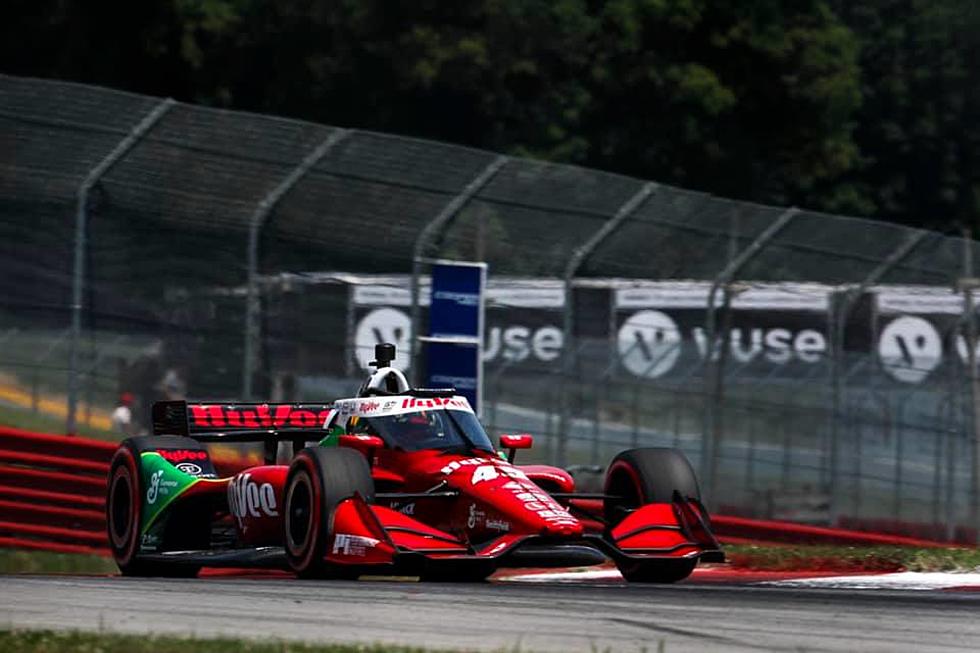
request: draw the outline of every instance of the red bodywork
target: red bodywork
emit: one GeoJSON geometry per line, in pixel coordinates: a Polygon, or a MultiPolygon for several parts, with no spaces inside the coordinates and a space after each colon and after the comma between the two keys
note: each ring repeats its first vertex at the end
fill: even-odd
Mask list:
{"type": "MultiPolygon", "coordinates": [[[[706,526],[703,510],[695,502],[681,501],[643,505],[609,529],[603,522],[602,500],[551,497],[551,493],[562,495],[574,493],[574,479],[563,469],[541,465],[516,466],[489,453],[478,455],[443,454],[435,451],[404,452],[382,449],[373,454],[372,474],[380,495],[422,493],[440,484],[444,491],[429,499],[419,496],[404,500],[379,500],[370,505],[359,495],[343,501],[336,509],[326,556],[331,563],[394,567],[405,554],[420,555],[432,560],[501,559],[522,545],[548,544],[560,553],[561,544],[578,544],[593,547],[607,556],[642,559],[698,557],[719,547],[706,526]],[[447,498],[446,491],[459,493],[447,498]]],[[[251,546],[281,546],[283,542],[283,502],[288,465],[266,465],[245,470],[223,483],[207,484],[211,492],[227,492],[229,509],[242,542],[251,546]]]]}
{"type": "MultiPolygon", "coordinates": [[[[339,500],[323,528],[329,532],[321,554],[327,562],[386,572],[429,570],[435,565],[548,566],[595,564],[611,559],[619,566],[675,561],[722,560],[724,556],[711,532],[707,513],[696,499],[675,494],[670,502],[622,506],[609,496],[576,494],[574,478],[564,469],[542,465],[514,465],[493,452],[475,448],[464,454],[428,449],[409,451],[387,447],[381,437],[344,433],[332,441],[359,452],[368,459],[375,488],[374,499],[356,494],[339,500]]],[[[160,402],[153,408],[156,433],[178,432],[201,440],[262,441],[249,430],[276,435],[270,442],[292,439],[294,452],[300,450],[308,439],[321,438],[329,424],[339,424],[346,411],[470,410],[464,399],[396,397],[342,400],[332,405],[241,404],[230,406],[160,402]]],[[[284,507],[289,465],[261,465],[240,472],[229,478],[198,484],[186,496],[205,494],[212,496],[218,514],[226,508],[237,534],[235,547],[264,548],[285,546],[284,507]]],[[[512,450],[531,446],[531,436],[511,436],[502,442],[512,450]]]]}

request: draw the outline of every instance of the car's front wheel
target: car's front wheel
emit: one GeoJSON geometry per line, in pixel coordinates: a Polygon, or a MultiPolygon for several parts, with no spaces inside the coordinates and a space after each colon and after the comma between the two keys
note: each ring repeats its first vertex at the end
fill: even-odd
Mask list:
{"type": "MultiPolygon", "coordinates": [[[[641,448],[622,452],[614,458],[607,471],[604,491],[608,498],[604,502],[605,519],[612,525],[619,523],[632,511],[648,503],[671,503],[676,491],[682,498],[700,500],[700,490],[693,470],[687,459],[680,451],[670,448],[641,448]]],[[[688,577],[694,570],[698,560],[689,558],[628,561],[617,564],[626,581],[650,583],[673,583],[688,577]]]]}
{"type": "Polygon", "coordinates": [[[284,539],[287,560],[291,568],[301,577],[324,578],[356,578],[359,573],[357,569],[327,562],[325,558],[332,533],[334,511],[341,502],[357,494],[368,503],[374,502],[374,485],[369,466],[363,455],[353,449],[312,447],[303,450],[293,460],[287,476],[284,506],[284,539]]]}

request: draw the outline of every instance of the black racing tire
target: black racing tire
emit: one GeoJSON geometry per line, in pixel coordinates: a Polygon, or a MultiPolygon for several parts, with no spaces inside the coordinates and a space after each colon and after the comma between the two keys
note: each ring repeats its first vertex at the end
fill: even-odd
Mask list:
{"type": "Polygon", "coordinates": [[[625,580],[632,583],[649,583],[670,584],[683,580],[690,576],[697,564],[697,558],[687,558],[689,559],[665,560],[648,560],[631,563],[620,563],[618,567],[625,580]]]}
{"type": "MultiPolygon", "coordinates": [[[[604,493],[612,498],[604,500],[605,518],[610,525],[615,525],[627,515],[628,511],[649,503],[671,503],[676,491],[684,498],[701,499],[700,491],[694,471],[686,457],[679,450],[671,448],[642,448],[623,451],[615,457],[607,470],[604,493]]],[[[697,558],[631,561],[621,561],[616,564],[624,578],[630,582],[657,583],[674,583],[688,577],[697,565],[697,558]]]]}
{"type": "Polygon", "coordinates": [[[632,509],[650,503],[671,503],[675,491],[685,498],[701,499],[700,491],[694,470],[682,452],[672,448],[641,448],[624,451],[618,454],[609,465],[604,486],[604,493],[615,498],[604,500],[604,516],[610,524],[618,523],[626,513],[623,509],[632,509]]]}
{"type": "Polygon", "coordinates": [[[343,565],[331,564],[324,559],[333,532],[334,511],[341,502],[357,494],[368,504],[374,503],[375,489],[369,464],[363,454],[352,449],[328,447],[310,447],[299,452],[290,465],[285,488],[283,528],[286,557],[292,570],[301,578],[357,578],[362,570],[343,565]]]}
{"type": "Polygon", "coordinates": [[[107,535],[111,551],[121,574],[125,576],[186,578],[196,576],[201,566],[175,562],[171,563],[145,560],[140,557],[140,528],[143,506],[143,490],[142,467],[139,461],[142,453],[162,448],[179,448],[204,451],[203,445],[189,438],[178,436],[142,436],[127,439],[122,442],[112,458],[107,479],[106,514],[107,535]]]}
{"type": "Polygon", "coordinates": [[[496,563],[492,561],[480,562],[476,564],[468,564],[464,566],[447,563],[438,564],[420,573],[420,580],[424,582],[453,583],[482,583],[496,571],[496,563]]]}

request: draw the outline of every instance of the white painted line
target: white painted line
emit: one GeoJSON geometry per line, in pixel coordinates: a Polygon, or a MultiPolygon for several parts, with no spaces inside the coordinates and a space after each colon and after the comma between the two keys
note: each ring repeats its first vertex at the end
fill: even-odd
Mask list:
{"type": "Polygon", "coordinates": [[[920,572],[900,572],[888,574],[857,576],[827,577],[806,579],[798,579],[762,582],[757,584],[769,586],[809,588],[861,589],[932,590],[974,586],[980,588],[980,573],[920,572]]]}
{"type": "Polygon", "coordinates": [[[618,570],[614,569],[568,571],[519,574],[499,578],[498,580],[508,582],[569,582],[592,581],[611,581],[616,582],[624,580],[618,570]]]}

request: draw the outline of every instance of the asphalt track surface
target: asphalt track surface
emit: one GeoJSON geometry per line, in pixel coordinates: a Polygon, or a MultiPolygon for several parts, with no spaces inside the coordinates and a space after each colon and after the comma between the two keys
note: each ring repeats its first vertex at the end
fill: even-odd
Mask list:
{"type": "Polygon", "coordinates": [[[525,651],[642,651],[670,653],[708,651],[980,651],[980,592],[860,591],[685,583],[673,586],[524,583],[470,584],[425,584],[401,581],[304,581],[282,578],[210,578],[190,580],[132,579],[117,577],[46,577],[0,576],[0,627],[56,628],[205,636],[270,637],[323,642],[384,642],[451,649],[525,651]]]}

